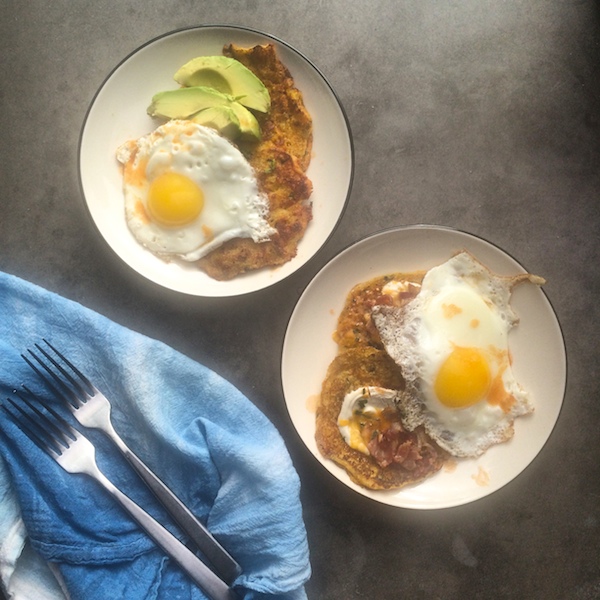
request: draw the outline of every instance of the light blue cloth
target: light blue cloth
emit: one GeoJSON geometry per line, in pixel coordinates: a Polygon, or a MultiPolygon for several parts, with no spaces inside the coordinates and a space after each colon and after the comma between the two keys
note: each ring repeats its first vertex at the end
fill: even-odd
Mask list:
{"type": "MultiPolygon", "coordinates": [[[[299,600],[305,598],[304,584],[310,575],[307,541],[299,497],[299,481],[281,437],[262,413],[232,385],[210,370],[161,343],[127,329],[82,306],[11,275],[0,273],[0,401],[23,383],[49,399],[51,395],[19,355],[45,337],[82,370],[113,403],[113,425],[132,449],[171,487],[242,565],[243,573],[236,581],[236,589],[244,600],[272,599],[299,600]]],[[[72,599],[99,600],[199,599],[206,597],[167,558],[95,481],[84,475],[69,475],[19,431],[4,411],[0,413],[0,578],[16,598],[57,599],[66,597],[52,576],[47,563],[58,567],[59,575],[72,599]]],[[[98,465],[114,483],[169,527],[168,517],[121,456],[100,432],[85,430],[97,447],[98,465]]]]}

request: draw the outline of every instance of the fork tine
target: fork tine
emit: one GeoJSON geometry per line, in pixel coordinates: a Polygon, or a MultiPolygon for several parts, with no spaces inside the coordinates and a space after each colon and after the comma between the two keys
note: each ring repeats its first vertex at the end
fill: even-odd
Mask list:
{"type": "MultiPolygon", "coordinates": [[[[23,419],[18,416],[7,407],[6,404],[2,404],[1,408],[5,411],[17,426],[39,447],[44,451],[51,452],[55,452],[56,450],[49,448],[47,443],[38,436],[36,432],[31,429],[28,424],[23,421],[23,419]]],[[[15,409],[24,416],[23,411],[16,403],[9,398],[5,400],[10,403],[13,407],[15,409]]]]}
{"type": "MultiPolygon", "coordinates": [[[[2,407],[6,411],[21,430],[39,447],[44,451],[48,452],[55,458],[61,454],[67,446],[64,440],[59,441],[55,436],[49,434],[42,426],[40,422],[18,404],[10,398],[6,398],[14,410],[18,411],[19,415],[16,414],[3,404],[2,407]]],[[[41,419],[48,421],[47,425],[52,427],[52,423],[49,421],[24,398],[19,393],[19,397],[28,405],[30,409],[41,415],[41,419]]],[[[59,438],[62,438],[60,431],[59,432],[59,438]]]]}
{"type": "MultiPolygon", "coordinates": [[[[25,355],[21,353],[21,356],[25,361],[40,378],[44,381],[54,394],[58,395],[60,398],[64,393],[63,391],[59,390],[57,386],[25,355]]],[[[37,359],[34,353],[30,350],[27,351],[37,359]]],[[[58,382],[64,389],[64,383],[59,380],[58,382]]],[[[67,392],[70,390],[66,390],[67,392]]],[[[55,375],[52,376],[55,377],[55,375]]]]}
{"type": "MultiPolygon", "coordinates": [[[[47,412],[51,414],[62,427],[64,430],[68,431],[72,438],[75,439],[76,431],[53,407],[39,399],[25,384],[22,384],[22,388],[28,393],[31,398],[35,399],[37,403],[44,407],[47,412]]],[[[32,405],[32,403],[25,398],[18,390],[14,390],[14,393],[29,406],[35,412],[44,419],[51,421],[48,416],[42,413],[32,405]]]]}
{"type": "Polygon", "coordinates": [[[45,410],[54,417],[54,421],[44,412],[17,390],[15,390],[15,394],[32,410],[45,425],[51,429],[54,434],[62,439],[67,446],[71,443],[66,439],[66,435],[74,441],[77,436],[77,431],[57,412],[51,407],[44,404],[25,386],[23,386],[28,393],[40,406],[44,406],[45,410]]]}
{"type": "MultiPolygon", "coordinates": [[[[57,396],[65,398],[74,406],[79,406],[83,402],[87,401],[89,394],[82,386],[60,363],[38,344],[34,344],[37,349],[63,376],[71,385],[70,387],[37,353],[28,348],[28,352],[43,369],[45,373],[24,354],[20,355],[34,371],[49,387],[57,396]]],[[[51,345],[50,347],[56,351],[51,345]]]]}
{"type": "Polygon", "coordinates": [[[47,340],[43,337],[43,341],[53,350],[56,355],[62,359],[79,378],[84,384],[88,389],[86,393],[93,394],[94,390],[94,386],[88,378],[70,361],[59,351],[47,340]]]}

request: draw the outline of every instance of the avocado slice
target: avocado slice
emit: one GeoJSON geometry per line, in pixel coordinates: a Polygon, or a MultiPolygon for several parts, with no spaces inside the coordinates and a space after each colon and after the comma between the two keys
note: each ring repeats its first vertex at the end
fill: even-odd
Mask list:
{"type": "Polygon", "coordinates": [[[233,102],[229,105],[222,105],[209,108],[201,111],[190,117],[190,120],[201,125],[212,128],[231,140],[240,139],[247,141],[258,141],[260,138],[260,128],[256,117],[247,109],[236,102],[233,102]]]}
{"type": "Polygon", "coordinates": [[[230,104],[234,99],[209,87],[190,87],[188,88],[182,88],[160,92],[154,95],[151,103],[146,112],[151,116],[175,119],[185,119],[202,110],[216,106],[230,104]]]}
{"type": "Polygon", "coordinates": [[[239,120],[230,106],[222,105],[205,109],[191,116],[190,120],[200,125],[214,129],[219,132],[223,136],[233,140],[240,136],[240,124],[239,120]]]}
{"type": "Polygon", "coordinates": [[[240,137],[245,140],[250,141],[258,141],[261,137],[260,127],[257,118],[246,108],[237,102],[233,102],[230,107],[238,119],[240,127],[240,137]]]}
{"type": "Polygon", "coordinates": [[[248,108],[264,113],[268,112],[270,108],[270,95],[263,83],[247,68],[237,60],[223,56],[201,56],[193,59],[186,63],[175,73],[174,78],[180,85],[188,87],[205,86],[232,96],[241,104],[248,108]]]}

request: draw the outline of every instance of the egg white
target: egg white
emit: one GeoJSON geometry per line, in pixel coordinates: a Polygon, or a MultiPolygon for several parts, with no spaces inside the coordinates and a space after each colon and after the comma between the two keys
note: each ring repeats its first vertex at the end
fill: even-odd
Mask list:
{"type": "Polygon", "coordinates": [[[509,278],[496,276],[467,252],[462,252],[443,264],[428,271],[417,296],[403,307],[376,307],[373,312],[373,318],[387,352],[401,368],[407,384],[406,393],[402,395],[399,408],[404,426],[411,431],[421,424],[440,446],[457,457],[477,457],[491,446],[508,440],[513,434],[513,424],[516,417],[532,413],[534,408],[527,394],[516,381],[512,372],[508,344],[508,333],[519,320],[510,305],[511,289],[516,283],[529,277],[509,278]],[[456,346],[475,348],[486,356],[492,376],[500,378],[505,391],[515,399],[509,407],[492,403],[489,395],[473,405],[460,408],[451,408],[441,403],[436,394],[434,383],[441,366],[456,346]],[[457,308],[456,313],[448,317],[449,307],[457,308]]]}
{"type": "Polygon", "coordinates": [[[171,120],[142,138],[125,143],[117,150],[117,159],[123,164],[125,208],[127,224],[137,241],[154,253],[164,258],[176,257],[188,261],[196,261],[230,239],[241,237],[251,238],[256,242],[267,241],[276,231],[267,222],[269,207],[268,198],[260,192],[254,170],[238,149],[214,130],[188,121],[171,120]],[[185,175],[200,187],[204,196],[204,206],[198,217],[188,224],[174,227],[163,225],[152,220],[147,202],[151,182],[167,171],[185,175]]]}
{"type": "Polygon", "coordinates": [[[347,393],[344,398],[337,421],[339,432],[349,446],[365,454],[371,454],[363,440],[355,418],[357,414],[377,415],[387,408],[397,409],[399,391],[375,386],[363,386],[347,393]]]}

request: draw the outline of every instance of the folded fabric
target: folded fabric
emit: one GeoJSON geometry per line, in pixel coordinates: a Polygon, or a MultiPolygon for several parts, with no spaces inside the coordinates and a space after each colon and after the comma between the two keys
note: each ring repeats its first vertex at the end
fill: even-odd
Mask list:
{"type": "MultiPolygon", "coordinates": [[[[243,572],[234,583],[237,593],[246,600],[276,598],[295,600],[305,598],[304,584],[310,575],[308,549],[299,496],[299,481],[281,437],[265,416],[238,390],[214,372],[157,341],[127,329],[78,304],[11,275],[0,273],[0,401],[12,394],[23,383],[52,402],[51,393],[19,356],[44,337],[62,351],[112,401],[114,425],[126,442],[183,501],[242,565],[243,572]]],[[[6,590],[15,598],[86,599],[199,599],[205,597],[95,481],[88,476],[68,474],[24,435],[4,411],[0,411],[0,576],[6,590]],[[53,578],[51,567],[58,571],[58,579],[53,578]]],[[[101,469],[122,490],[177,534],[164,511],[125,461],[100,432],[84,430],[97,448],[97,461],[101,469]]]]}

